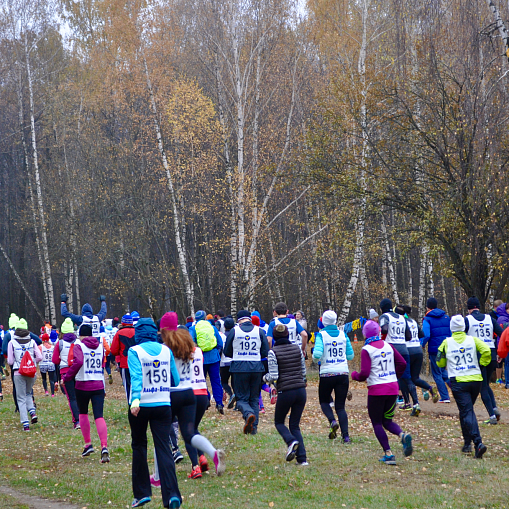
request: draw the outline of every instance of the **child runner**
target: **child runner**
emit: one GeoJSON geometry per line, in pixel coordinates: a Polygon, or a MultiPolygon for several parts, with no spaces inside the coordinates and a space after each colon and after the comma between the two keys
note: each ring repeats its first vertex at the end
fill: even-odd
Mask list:
{"type": "Polygon", "coordinates": [[[103,417],[103,411],[105,394],[103,369],[105,357],[104,348],[100,338],[92,336],[92,327],[87,324],[82,324],[79,331],[80,338],[75,342],[73,349],[73,359],[72,364],[63,376],[64,385],[74,379],[76,398],[79,410],[79,421],[85,445],[81,457],[86,457],[95,452],[91,440],[91,428],[88,413],[88,406],[91,401],[97,431],[101,445],[101,463],[105,463],[110,461],[107,445],[108,440],[106,423],[103,417]]]}
{"type": "MultiPolygon", "coordinates": [[[[207,439],[200,435],[195,425],[196,411],[196,398],[192,386],[193,359],[195,355],[200,356],[201,352],[195,345],[187,330],[178,329],[178,318],[176,313],[172,312],[165,314],[161,319],[160,325],[162,342],[174,353],[176,367],[180,376],[179,386],[171,388],[172,414],[177,417],[181,433],[192,464],[192,470],[188,477],[194,479],[202,477],[202,473],[198,456],[197,449],[205,451],[213,460],[218,477],[225,472],[225,456],[224,451],[215,449],[207,439]]],[[[206,465],[208,471],[208,463],[204,456],[200,462],[206,465]]],[[[155,479],[159,478],[156,459],[156,472],[155,479]]]]}
{"type": "MultiPolygon", "coordinates": [[[[13,376],[13,380],[16,391],[16,397],[20,415],[20,420],[23,427],[24,431],[30,431],[29,425],[28,414],[30,414],[32,424],[37,423],[38,419],[34,405],[32,392],[36,377],[30,377],[19,374],[19,370],[21,361],[25,352],[29,352],[33,361],[37,363],[41,361],[42,357],[41,353],[35,342],[30,336],[30,332],[25,328],[16,328],[13,334],[12,340],[8,343],[8,363],[12,366],[13,376]]],[[[27,324],[20,319],[21,325],[27,324]]]]}
{"type": "Polygon", "coordinates": [[[395,412],[397,395],[399,391],[398,378],[405,371],[406,365],[405,360],[391,344],[387,343],[380,338],[380,326],[375,322],[370,320],[365,323],[362,331],[366,341],[361,353],[361,372],[352,371],[352,379],[358,381],[367,381],[368,391],[367,409],[377,438],[385,453],[380,461],[389,465],[396,465],[396,459],[390,448],[389,441],[385,429],[400,438],[405,456],[409,456],[413,453],[412,439],[411,435],[402,431],[399,425],[392,421],[395,412]]]}
{"type": "Polygon", "coordinates": [[[56,377],[55,376],[55,365],[52,361],[53,353],[55,345],[50,342],[50,336],[45,332],[41,337],[43,343],[39,347],[42,355],[42,359],[39,365],[42,379],[43,387],[45,391],[45,395],[49,396],[47,381],[47,377],[49,378],[51,397],[54,397],[56,377]]]}
{"type": "Polygon", "coordinates": [[[128,366],[131,378],[130,411],[128,415],[131,429],[133,455],[132,460],[132,485],[134,498],[131,507],[140,507],[151,501],[151,486],[147,458],[147,427],[150,423],[161,479],[161,489],[164,508],[179,508],[182,500],[178,485],[173,458],[170,447],[169,438],[172,419],[170,388],[172,377],[175,384],[180,384],[180,377],[176,367],[173,355],[168,347],[159,343],[156,324],[149,318],[140,318],[135,329],[135,345],[128,350],[128,366]]]}
{"type": "MultiPolygon", "coordinates": [[[[52,361],[54,365],[59,367],[60,381],[69,369],[69,357],[70,351],[76,340],[76,335],[72,332],[66,332],[57,343],[53,351],[52,361]]],[[[75,385],[74,377],[65,383],[62,380],[61,387],[62,391],[66,395],[71,413],[74,429],[80,429],[78,404],[76,400],[75,385]]],[[[69,329],[63,325],[62,328],[62,332],[69,329]]]]}
{"type": "Polygon", "coordinates": [[[487,449],[483,443],[474,409],[475,402],[480,392],[483,378],[480,366],[487,366],[491,361],[491,354],[490,347],[483,341],[476,337],[469,336],[464,332],[465,322],[461,314],[451,317],[450,325],[452,337],[446,338],[438,348],[437,363],[439,367],[447,367],[452,392],[459,410],[460,423],[464,442],[462,452],[470,453],[472,448],[470,443],[474,442],[476,458],[481,459],[487,449]]]}
{"type": "Polygon", "coordinates": [[[322,322],[325,327],[316,335],[313,353],[313,358],[321,362],[319,388],[319,400],[322,411],[329,421],[331,430],[329,434],[329,439],[335,439],[337,435],[337,430],[341,428],[343,443],[349,443],[348,418],[345,408],[345,403],[349,388],[349,375],[348,360],[354,359],[354,352],[349,339],[344,332],[339,330],[337,326],[337,314],[331,310],[323,312],[322,322]],[[330,404],[331,395],[334,390],[334,401],[338,420],[337,422],[330,404]]]}
{"type": "Polygon", "coordinates": [[[273,349],[268,352],[269,373],[265,375],[265,380],[269,382],[277,382],[278,397],[276,402],[274,423],[277,430],[287,445],[286,461],[292,461],[296,456],[298,465],[304,466],[308,465],[305,447],[300,428],[300,420],[305,407],[307,397],[306,390],[306,369],[304,355],[299,345],[290,343],[288,327],[282,324],[277,324],[273,329],[273,336],[274,342],[273,349]],[[290,411],[289,430],[285,425],[285,419],[290,411]]]}

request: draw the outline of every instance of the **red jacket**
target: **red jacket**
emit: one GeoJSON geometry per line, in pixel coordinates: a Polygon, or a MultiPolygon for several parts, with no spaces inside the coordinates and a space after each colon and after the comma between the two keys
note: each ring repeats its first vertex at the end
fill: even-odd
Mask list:
{"type": "Polygon", "coordinates": [[[110,353],[114,355],[120,357],[120,368],[128,368],[127,356],[129,348],[134,344],[134,339],[135,331],[134,326],[128,325],[123,325],[117,332],[114,337],[112,341],[110,353]]]}
{"type": "Polygon", "coordinates": [[[504,329],[504,330],[500,338],[498,346],[497,353],[499,357],[504,359],[508,356],[509,352],[509,326],[504,329]]]}

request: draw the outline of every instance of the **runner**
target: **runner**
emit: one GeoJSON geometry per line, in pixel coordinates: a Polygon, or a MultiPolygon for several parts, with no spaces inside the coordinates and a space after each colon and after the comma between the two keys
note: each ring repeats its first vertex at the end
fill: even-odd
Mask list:
{"type": "Polygon", "coordinates": [[[491,354],[490,347],[483,341],[475,337],[469,336],[464,332],[465,326],[465,320],[460,314],[451,318],[450,325],[452,336],[444,340],[438,349],[437,358],[437,366],[442,367],[447,366],[451,389],[459,411],[460,422],[464,443],[462,452],[471,453],[471,443],[474,442],[476,458],[481,459],[487,449],[482,441],[474,409],[475,402],[480,392],[483,380],[480,366],[487,366],[491,361],[491,354]],[[480,360],[477,359],[480,353],[480,360]]]}
{"type": "Polygon", "coordinates": [[[171,378],[177,386],[180,382],[180,377],[176,367],[173,355],[168,346],[159,344],[156,324],[149,318],[140,318],[137,324],[134,337],[135,343],[128,351],[128,367],[131,377],[130,410],[128,415],[132,439],[132,485],[134,498],[131,507],[140,507],[151,501],[151,487],[149,470],[147,460],[147,427],[150,423],[161,479],[161,490],[164,507],[179,508],[182,501],[169,442],[170,427],[172,426],[172,415],[170,390],[171,378]]]}
{"type": "Polygon", "coordinates": [[[412,439],[411,435],[402,431],[399,425],[392,421],[396,407],[396,401],[399,390],[398,377],[402,375],[406,367],[404,359],[394,346],[382,340],[380,336],[380,326],[375,322],[369,319],[365,324],[362,331],[366,341],[361,353],[361,372],[352,371],[352,379],[358,381],[367,381],[368,389],[367,409],[377,438],[385,453],[380,461],[389,465],[396,465],[396,459],[390,448],[386,430],[400,438],[403,448],[404,456],[409,456],[413,453],[412,439]]]}
{"type": "Polygon", "coordinates": [[[91,401],[95,423],[101,446],[101,454],[100,463],[110,462],[108,447],[107,427],[103,415],[104,400],[105,396],[103,367],[105,360],[105,354],[103,345],[99,338],[92,336],[93,331],[91,326],[86,323],[80,326],[80,337],[75,343],[73,349],[73,359],[72,364],[63,376],[64,385],[74,379],[77,404],[79,409],[79,421],[85,445],[81,457],[86,457],[95,452],[91,440],[91,428],[88,413],[89,404],[91,401]]]}
{"type": "MultiPolygon", "coordinates": [[[[52,361],[54,365],[59,367],[59,373],[62,391],[66,395],[71,413],[74,429],[80,429],[78,404],[77,403],[75,389],[75,383],[74,379],[70,379],[67,383],[63,383],[62,379],[69,369],[69,357],[70,351],[76,340],[76,335],[72,332],[65,332],[62,337],[57,343],[53,351],[52,361]]],[[[69,330],[65,323],[62,326],[62,332],[69,330]]],[[[71,323],[71,329],[74,330],[71,323]]]]}
{"type": "Polygon", "coordinates": [[[47,382],[47,378],[49,378],[51,397],[55,397],[55,384],[56,380],[55,365],[52,361],[53,353],[55,345],[50,342],[49,334],[45,333],[41,337],[42,343],[39,347],[42,357],[42,359],[39,365],[44,391],[46,396],[49,395],[47,382]]]}
{"type": "MultiPolygon", "coordinates": [[[[221,356],[220,372],[221,382],[223,390],[229,397],[227,405],[227,409],[232,409],[235,403],[234,384],[234,378],[230,371],[230,367],[232,360],[231,358],[224,355],[224,351],[222,351],[221,356]],[[231,378],[231,387],[228,383],[231,378]]],[[[235,325],[233,318],[229,317],[224,319],[223,324],[224,329],[226,335],[233,329],[235,325]]],[[[224,342],[226,343],[226,336],[224,342]]]]}
{"type": "Polygon", "coordinates": [[[483,379],[481,387],[481,397],[490,418],[484,424],[496,425],[500,418],[500,413],[492,390],[490,386],[491,378],[496,368],[497,362],[497,351],[494,339],[494,333],[500,338],[503,332],[501,327],[493,317],[487,314],[482,314],[479,310],[481,304],[476,296],[468,298],[467,307],[469,315],[465,317],[465,333],[481,340],[490,348],[491,356],[491,362],[485,366],[481,364],[480,368],[482,373],[483,379]]]}
{"type": "Polygon", "coordinates": [[[282,324],[277,324],[273,329],[274,345],[272,350],[268,354],[269,370],[264,379],[268,382],[277,382],[278,399],[276,405],[274,422],[277,430],[287,445],[286,461],[291,461],[296,457],[298,465],[304,466],[308,465],[305,447],[300,428],[300,420],[305,407],[307,397],[306,390],[306,369],[304,357],[299,345],[290,343],[288,328],[282,324]],[[285,419],[290,411],[289,428],[285,427],[285,419]]]}
{"type": "Polygon", "coordinates": [[[61,295],[61,315],[65,318],[70,318],[75,325],[79,326],[84,323],[90,325],[92,329],[92,336],[99,337],[100,333],[100,323],[105,319],[107,312],[106,299],[104,295],[100,295],[101,308],[99,313],[96,315],[93,314],[92,306],[88,303],[83,306],[81,315],[74,315],[68,311],[66,303],[68,299],[67,295],[65,293],[61,295]]]}
{"type": "Polygon", "coordinates": [[[130,374],[128,366],[128,354],[129,350],[135,343],[134,337],[135,335],[135,330],[132,318],[130,314],[127,314],[123,316],[122,315],[121,324],[118,331],[114,336],[111,347],[111,354],[117,357],[120,369],[122,380],[128,403],[130,398],[131,382],[130,374]]]}
{"type": "Polygon", "coordinates": [[[256,434],[257,430],[259,414],[259,396],[262,380],[262,375],[265,369],[261,360],[268,355],[269,346],[264,331],[252,324],[250,312],[246,310],[240,310],[237,314],[237,324],[228,334],[224,351],[225,356],[233,358],[230,368],[230,373],[234,375],[235,382],[235,392],[238,408],[242,413],[245,423],[243,430],[244,434],[256,434]]]}
{"type": "Polygon", "coordinates": [[[269,325],[267,336],[269,347],[272,345],[272,331],[274,326],[280,323],[286,325],[289,331],[289,338],[290,342],[298,344],[301,348],[305,356],[306,352],[306,349],[308,337],[307,333],[295,319],[287,316],[288,312],[287,304],[280,302],[275,305],[273,312],[274,316],[269,325]]]}
{"type": "MultiPolygon", "coordinates": [[[[272,393],[271,392],[270,386],[263,381],[261,388],[259,399],[259,413],[265,414],[264,402],[263,401],[262,392],[272,393]]],[[[261,328],[261,321],[259,317],[253,313],[251,317],[252,324],[261,328]]],[[[265,358],[260,360],[264,366],[264,371],[262,377],[268,372],[268,360],[269,359],[265,358]]]]}
{"type": "Polygon", "coordinates": [[[23,428],[26,432],[30,431],[30,423],[34,424],[38,422],[32,394],[33,387],[36,379],[35,375],[32,377],[23,375],[19,373],[20,365],[25,352],[29,352],[32,362],[39,363],[43,357],[36,343],[30,336],[25,320],[19,319],[18,326],[14,331],[12,340],[8,344],[8,363],[12,368],[14,385],[16,392],[17,405],[19,409],[20,419],[23,428]],[[31,421],[28,420],[28,413],[31,417],[31,421]]]}
{"type": "Polygon", "coordinates": [[[330,427],[329,439],[336,439],[339,427],[341,430],[343,443],[349,443],[348,417],[344,407],[349,389],[349,374],[348,361],[354,359],[354,352],[349,339],[344,332],[339,330],[337,326],[337,314],[331,310],[323,312],[322,322],[325,327],[315,336],[315,346],[313,352],[313,358],[321,363],[319,385],[319,400],[322,411],[329,421],[330,427]],[[335,396],[334,400],[335,408],[338,419],[336,421],[331,405],[331,397],[333,390],[335,396]]]}
{"type": "Polygon", "coordinates": [[[111,346],[115,335],[119,328],[114,327],[110,324],[107,324],[105,327],[106,340],[110,349],[110,353],[108,355],[106,359],[106,369],[109,379],[109,384],[113,384],[113,379],[111,371],[111,363],[114,367],[116,366],[115,359],[115,355],[111,353],[111,346]]]}

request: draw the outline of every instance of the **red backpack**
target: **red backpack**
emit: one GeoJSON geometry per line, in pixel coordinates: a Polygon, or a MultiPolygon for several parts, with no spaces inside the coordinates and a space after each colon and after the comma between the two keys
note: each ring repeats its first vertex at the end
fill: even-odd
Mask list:
{"type": "Polygon", "coordinates": [[[31,356],[30,351],[26,350],[21,360],[19,370],[19,374],[32,378],[35,377],[37,371],[37,367],[31,356]]]}

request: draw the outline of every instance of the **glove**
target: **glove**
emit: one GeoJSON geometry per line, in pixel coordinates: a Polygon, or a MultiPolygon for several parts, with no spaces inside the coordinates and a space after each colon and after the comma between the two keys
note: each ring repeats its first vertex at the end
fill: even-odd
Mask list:
{"type": "Polygon", "coordinates": [[[106,300],[106,297],[104,295],[100,295],[99,301],[100,300],[102,302],[106,300]]]}
{"type": "Polygon", "coordinates": [[[62,295],[61,293],[61,302],[67,302],[68,299],[67,294],[63,293],[62,295]]]}

